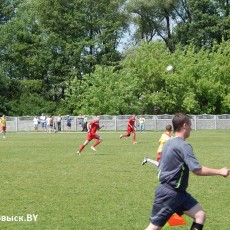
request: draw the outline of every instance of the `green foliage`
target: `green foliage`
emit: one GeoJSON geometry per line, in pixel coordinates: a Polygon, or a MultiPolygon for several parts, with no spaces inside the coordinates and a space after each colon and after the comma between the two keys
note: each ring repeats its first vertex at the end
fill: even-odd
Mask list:
{"type": "Polygon", "coordinates": [[[208,47],[212,46],[216,43],[220,44],[224,40],[229,40],[230,30],[229,5],[228,1],[222,1],[202,0],[198,1],[194,0],[190,0],[185,3],[180,9],[181,9],[180,15],[183,15],[181,22],[175,26],[174,35],[174,41],[176,44],[180,43],[184,45],[188,45],[191,44],[195,45],[198,49],[202,49],[202,47],[208,47]]]}
{"type": "MultiPolygon", "coordinates": [[[[96,1],[93,5],[91,0],[52,1],[28,0],[19,5],[13,18],[0,27],[2,36],[0,43],[1,55],[0,54],[1,68],[1,73],[13,82],[19,80],[40,80],[42,87],[40,87],[40,96],[50,104],[62,104],[66,88],[69,82],[76,77],[80,78],[85,74],[93,72],[95,64],[113,65],[119,61],[121,57],[117,50],[118,42],[126,28],[126,16],[121,9],[124,0],[100,1],[96,1]]],[[[25,98],[22,91],[12,91],[10,95],[18,95],[17,100],[12,101],[11,105],[16,105],[19,97],[25,98]]],[[[35,93],[34,97],[37,98],[35,84],[35,90],[31,86],[28,95],[35,93]]],[[[20,90],[24,87],[11,87],[20,90]]],[[[28,109],[23,112],[28,113],[28,109]]],[[[16,112],[17,108],[12,109],[16,112]]]]}
{"type": "Polygon", "coordinates": [[[227,1],[217,1],[203,0],[199,1],[159,0],[144,1],[106,0],[58,0],[54,1],[46,0],[0,1],[0,97],[1,101],[0,112],[13,115],[32,114],[43,112],[69,114],[110,114],[141,113],[155,114],[182,111],[190,113],[229,113],[229,71],[229,55],[230,51],[229,38],[229,5],[227,1]],[[117,50],[120,41],[131,22],[135,29],[134,34],[137,44],[124,52],[122,57],[117,50]],[[167,65],[173,65],[174,72],[166,72],[167,65]],[[156,41],[156,36],[163,41],[156,41]]]}
{"type": "Polygon", "coordinates": [[[165,43],[169,50],[174,51],[174,46],[172,38],[173,24],[176,23],[174,11],[178,6],[179,1],[171,0],[164,1],[160,0],[152,0],[148,1],[138,0],[131,0],[126,2],[126,9],[131,15],[131,21],[137,28],[134,34],[134,37],[137,42],[139,42],[143,40],[149,42],[155,40],[157,36],[157,38],[161,38],[165,43]]]}
{"type": "Polygon", "coordinates": [[[73,96],[70,96],[70,102],[73,106],[75,113],[80,114],[116,114],[114,115],[123,114],[129,114],[139,112],[138,107],[136,102],[137,98],[135,94],[135,89],[138,88],[138,82],[131,78],[130,74],[122,71],[115,71],[114,67],[104,67],[98,66],[93,74],[84,76],[80,84],[76,79],[73,81],[69,89],[72,93],[73,96]]]}
{"type": "Polygon", "coordinates": [[[229,42],[224,42],[220,45],[217,45],[210,51],[203,49],[196,53],[194,45],[186,48],[178,47],[175,53],[170,53],[162,41],[153,43],[143,43],[140,47],[131,49],[127,53],[119,68],[98,66],[92,74],[84,76],[81,82],[77,78],[69,85],[66,103],[71,106],[75,113],[90,114],[124,114],[128,113],[151,114],[183,112],[194,114],[204,113],[211,114],[229,113],[229,106],[225,106],[228,102],[229,86],[229,42]],[[165,69],[169,65],[173,65],[174,69],[171,73],[165,69]]]}
{"type": "Polygon", "coordinates": [[[8,115],[14,116],[12,115],[17,114],[20,116],[30,115],[31,116],[36,115],[36,116],[44,112],[45,112],[48,114],[54,114],[56,110],[56,105],[54,102],[50,102],[44,99],[41,95],[33,93],[25,93],[20,95],[20,98],[13,100],[10,103],[11,108],[12,108],[8,115]]]}

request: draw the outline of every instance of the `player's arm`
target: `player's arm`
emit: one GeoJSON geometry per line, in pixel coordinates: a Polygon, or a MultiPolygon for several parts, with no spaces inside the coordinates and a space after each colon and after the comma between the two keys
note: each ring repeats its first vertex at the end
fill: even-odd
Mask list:
{"type": "Polygon", "coordinates": [[[87,123],[87,129],[89,133],[91,128],[91,123],[87,123]]]}
{"type": "Polygon", "coordinates": [[[213,176],[217,175],[227,177],[229,175],[230,171],[230,169],[226,168],[226,167],[219,169],[214,169],[203,166],[200,169],[196,170],[193,171],[194,174],[200,176],[213,176]]]}
{"type": "Polygon", "coordinates": [[[129,125],[132,129],[132,126],[128,120],[128,127],[129,125]]]}
{"type": "Polygon", "coordinates": [[[99,127],[99,130],[105,126],[103,125],[99,127]]]}

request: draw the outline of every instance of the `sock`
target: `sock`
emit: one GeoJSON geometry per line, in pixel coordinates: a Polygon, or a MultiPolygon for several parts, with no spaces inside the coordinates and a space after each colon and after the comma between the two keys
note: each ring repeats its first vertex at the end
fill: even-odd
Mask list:
{"type": "Polygon", "coordinates": [[[200,224],[193,222],[193,223],[190,230],[202,230],[203,229],[203,225],[201,224],[200,224]]]}
{"type": "Polygon", "coordinates": [[[79,152],[80,152],[84,149],[85,145],[84,144],[80,147],[79,152]]]}
{"type": "Polygon", "coordinates": [[[93,146],[94,147],[98,145],[102,140],[97,140],[93,146]]]}
{"type": "Polygon", "coordinates": [[[157,160],[159,163],[161,156],[161,152],[158,152],[157,155],[157,160]]]}
{"type": "Polygon", "coordinates": [[[136,142],[136,135],[133,135],[133,142],[136,142]]]}

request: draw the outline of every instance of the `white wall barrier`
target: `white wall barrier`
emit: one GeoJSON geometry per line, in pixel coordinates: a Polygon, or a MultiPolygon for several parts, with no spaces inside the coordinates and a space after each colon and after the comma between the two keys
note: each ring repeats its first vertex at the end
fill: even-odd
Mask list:
{"type": "MultiPolygon", "coordinates": [[[[201,115],[191,115],[192,119],[192,130],[223,130],[230,129],[230,114],[214,115],[210,115],[205,114],[201,115]]],[[[6,116],[7,124],[7,131],[21,132],[26,131],[34,131],[34,126],[33,121],[34,117],[30,116],[12,117],[6,116]]],[[[127,122],[131,115],[121,115],[117,116],[105,115],[101,115],[100,124],[105,124],[103,130],[112,131],[117,131],[126,130],[127,126],[127,122]]],[[[164,130],[167,124],[171,124],[172,119],[173,115],[163,114],[165,115],[142,115],[145,119],[145,131],[153,131],[164,130]]],[[[61,131],[72,131],[73,132],[78,131],[82,131],[82,126],[80,123],[80,118],[82,117],[76,116],[71,116],[71,130],[68,130],[66,123],[67,116],[62,116],[61,127],[61,131]]],[[[95,117],[90,115],[86,116],[90,122],[95,117]]],[[[38,129],[39,132],[46,130],[41,127],[41,124],[39,124],[38,129]]],[[[137,123],[137,130],[138,128],[140,115],[138,115],[136,125],[137,123]]],[[[56,121],[57,117],[54,116],[54,126],[57,127],[56,121]]]]}

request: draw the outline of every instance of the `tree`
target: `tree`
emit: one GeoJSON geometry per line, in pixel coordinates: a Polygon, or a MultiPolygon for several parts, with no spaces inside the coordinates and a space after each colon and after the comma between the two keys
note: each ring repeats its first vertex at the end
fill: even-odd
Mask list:
{"type": "Polygon", "coordinates": [[[22,0],[1,0],[0,3],[0,25],[3,24],[7,23],[10,19],[14,17],[17,9],[18,5],[24,1],[22,0]]]}
{"type": "MultiPolygon", "coordinates": [[[[83,75],[93,72],[95,64],[108,65],[114,65],[122,58],[117,50],[118,42],[122,36],[126,23],[125,15],[122,10],[122,5],[125,0],[98,1],[84,0],[75,0],[65,1],[61,0],[53,1],[27,0],[18,6],[15,16],[2,27],[1,31],[3,35],[0,43],[1,51],[0,59],[2,64],[2,71],[8,79],[17,82],[15,89],[21,90],[17,92],[12,92],[12,95],[23,93],[25,85],[23,80],[37,80],[41,82],[40,95],[43,99],[52,102],[59,103],[65,96],[65,89],[75,77],[81,79],[83,75]]],[[[16,97],[19,101],[20,96],[16,97]]],[[[13,100],[10,96],[8,99],[13,100]]]]}
{"type": "Polygon", "coordinates": [[[120,70],[116,70],[115,67],[97,66],[93,74],[83,76],[83,82],[75,79],[69,88],[69,92],[73,92],[71,93],[68,98],[65,102],[72,106],[75,110],[75,114],[111,114],[116,115],[123,114],[140,113],[140,107],[138,103],[138,98],[135,92],[138,87],[138,81],[133,77],[131,77],[129,72],[120,70]]]}
{"type": "Polygon", "coordinates": [[[181,5],[178,11],[181,19],[175,27],[175,43],[180,43],[184,45],[194,44],[197,48],[208,47],[212,46],[216,43],[220,44],[224,40],[229,40],[230,36],[230,28],[229,5],[229,1],[227,0],[219,1],[221,0],[202,0],[198,1],[194,0],[188,1],[181,1],[181,5]]]}
{"type": "Polygon", "coordinates": [[[178,5],[178,0],[164,0],[166,1],[158,0],[152,0],[148,1],[140,0],[130,0],[126,5],[127,11],[132,15],[132,19],[133,23],[138,27],[135,33],[135,37],[138,41],[143,40],[147,42],[153,41],[154,39],[158,38],[162,39],[165,43],[169,50],[174,51],[175,48],[173,43],[172,36],[173,29],[176,17],[175,10],[178,5]]]}

